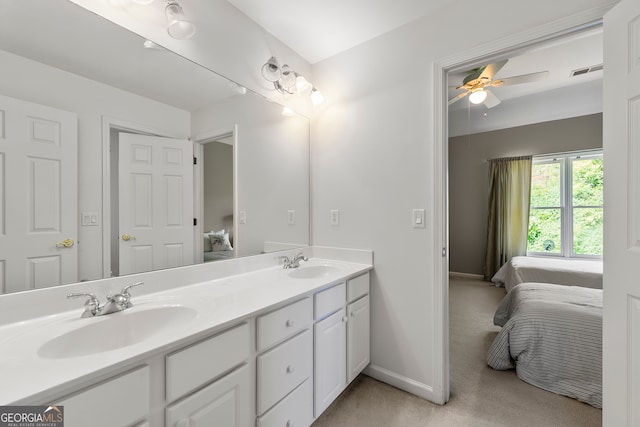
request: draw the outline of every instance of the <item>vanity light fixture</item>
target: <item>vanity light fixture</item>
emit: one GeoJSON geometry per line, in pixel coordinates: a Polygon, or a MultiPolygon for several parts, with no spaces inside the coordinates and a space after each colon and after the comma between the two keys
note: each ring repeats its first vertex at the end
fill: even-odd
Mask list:
{"type": "Polygon", "coordinates": [[[172,38],[181,40],[191,38],[195,33],[195,26],[191,21],[187,19],[180,4],[175,0],[166,0],[165,14],[166,14],[168,21],[167,31],[172,38]]]}
{"type": "Polygon", "coordinates": [[[285,95],[296,95],[310,96],[314,106],[317,106],[324,101],[324,97],[305,77],[295,71],[287,64],[280,66],[276,58],[273,56],[261,67],[261,73],[263,77],[274,85],[275,90],[285,95]]]}
{"type": "Polygon", "coordinates": [[[487,96],[487,92],[482,89],[477,89],[472,91],[472,92],[469,96],[469,101],[473,104],[480,104],[486,100],[487,96]]]}
{"type": "Polygon", "coordinates": [[[155,0],[132,0],[136,3],[144,5],[152,3],[155,0]]]}

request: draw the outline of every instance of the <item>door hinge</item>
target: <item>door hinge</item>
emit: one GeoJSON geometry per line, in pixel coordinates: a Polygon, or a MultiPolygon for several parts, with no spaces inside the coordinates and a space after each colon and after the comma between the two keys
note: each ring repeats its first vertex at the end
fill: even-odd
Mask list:
{"type": "Polygon", "coordinates": [[[442,257],[446,257],[447,253],[446,247],[443,247],[442,250],[442,257]]]}
{"type": "Polygon", "coordinates": [[[193,218],[193,225],[196,226],[197,226],[197,218],[193,218]]]}
{"type": "Polygon", "coordinates": [[[193,165],[197,165],[197,159],[194,155],[193,160],[193,165]]]}

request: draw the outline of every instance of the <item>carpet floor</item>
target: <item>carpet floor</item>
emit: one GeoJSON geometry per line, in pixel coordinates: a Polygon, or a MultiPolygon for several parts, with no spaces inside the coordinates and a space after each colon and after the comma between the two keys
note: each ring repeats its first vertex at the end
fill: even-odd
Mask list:
{"type": "Polygon", "coordinates": [[[597,427],[602,425],[602,414],[600,410],[572,399],[551,393],[525,383],[516,376],[515,371],[495,371],[486,364],[486,352],[500,328],[493,325],[492,320],[495,309],[505,293],[504,288],[496,288],[490,283],[479,280],[452,277],[450,281],[450,313],[451,399],[446,405],[439,406],[363,375],[356,379],[345,391],[314,423],[312,427],[411,427],[415,426],[462,427],[523,427],[554,426],[571,427],[597,427]]]}

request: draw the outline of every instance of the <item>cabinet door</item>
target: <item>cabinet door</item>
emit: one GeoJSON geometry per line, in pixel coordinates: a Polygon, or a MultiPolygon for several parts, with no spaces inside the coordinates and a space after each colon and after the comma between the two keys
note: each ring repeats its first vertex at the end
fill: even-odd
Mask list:
{"type": "Polygon", "coordinates": [[[248,366],[245,365],[192,395],[167,408],[166,427],[206,427],[210,426],[223,427],[248,427],[253,425],[254,413],[251,408],[251,379],[248,366]]]}
{"type": "Polygon", "coordinates": [[[346,385],[346,325],[347,319],[346,312],[344,308],[314,325],[315,360],[314,373],[314,388],[315,392],[314,407],[314,414],[317,418],[342,391],[346,385]]]}
{"type": "Polygon", "coordinates": [[[346,307],[349,318],[347,333],[347,378],[349,383],[370,363],[370,313],[369,296],[367,295],[346,307]]]}

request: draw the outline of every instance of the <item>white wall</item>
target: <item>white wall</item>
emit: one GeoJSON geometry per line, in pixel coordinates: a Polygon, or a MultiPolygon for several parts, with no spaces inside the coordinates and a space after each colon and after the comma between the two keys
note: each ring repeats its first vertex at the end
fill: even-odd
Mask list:
{"type": "Polygon", "coordinates": [[[455,2],[434,16],[420,19],[397,30],[313,66],[313,77],[327,97],[328,105],[312,119],[312,152],[313,244],[373,249],[375,269],[372,279],[372,368],[370,373],[428,398],[438,395],[434,362],[438,345],[432,326],[437,323],[433,302],[441,284],[432,282],[438,254],[433,252],[433,243],[442,231],[439,224],[429,223],[436,207],[432,199],[434,195],[433,157],[435,148],[432,105],[434,89],[433,62],[483,44],[607,3],[599,0],[554,2],[546,0],[524,10],[522,2],[494,1],[490,8],[479,8],[471,1],[455,2]],[[411,212],[412,208],[427,208],[427,229],[412,229],[411,212]],[[328,221],[330,209],[341,209],[342,225],[333,228],[328,221]]]}
{"type": "MultiPolygon", "coordinates": [[[[124,120],[163,131],[170,135],[187,138],[190,134],[190,116],[188,112],[63,71],[8,53],[0,50],[0,94],[73,112],[78,114],[78,204],[79,212],[97,212],[102,216],[103,201],[102,194],[103,159],[102,122],[103,116],[124,120]]],[[[104,218],[100,218],[100,226],[80,226],[78,238],[79,246],[79,280],[103,278],[103,230],[104,218]]]]}

